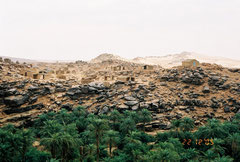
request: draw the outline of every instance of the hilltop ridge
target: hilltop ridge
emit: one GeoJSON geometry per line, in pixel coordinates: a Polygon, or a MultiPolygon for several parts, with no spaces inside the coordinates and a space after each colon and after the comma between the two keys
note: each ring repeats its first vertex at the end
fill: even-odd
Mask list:
{"type": "MultiPolygon", "coordinates": [[[[216,64],[220,65],[224,67],[233,68],[240,68],[240,60],[237,60],[223,57],[215,56],[209,56],[192,52],[185,52],[187,51],[175,54],[170,54],[162,56],[154,56],[138,57],[131,59],[127,59],[122,57],[118,55],[106,53],[101,54],[87,62],[92,63],[100,63],[106,61],[122,61],[132,63],[140,64],[159,65],[162,67],[166,68],[170,68],[181,65],[182,61],[188,59],[196,59],[201,63],[205,63],[216,64]]],[[[12,61],[17,62],[15,61],[31,63],[44,62],[49,62],[49,63],[58,62],[51,60],[52,61],[35,60],[20,58],[18,58],[3,56],[3,60],[5,58],[10,58],[12,61]]],[[[64,60],[60,61],[57,61],[59,62],[74,62],[76,61],[71,61],[64,60]]]]}

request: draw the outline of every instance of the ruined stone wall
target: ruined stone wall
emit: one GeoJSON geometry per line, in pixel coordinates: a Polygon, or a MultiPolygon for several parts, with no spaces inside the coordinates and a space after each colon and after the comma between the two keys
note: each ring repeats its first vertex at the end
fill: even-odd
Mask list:
{"type": "Polygon", "coordinates": [[[191,60],[187,61],[183,61],[182,64],[183,67],[199,67],[200,65],[199,61],[195,60],[191,60]]]}

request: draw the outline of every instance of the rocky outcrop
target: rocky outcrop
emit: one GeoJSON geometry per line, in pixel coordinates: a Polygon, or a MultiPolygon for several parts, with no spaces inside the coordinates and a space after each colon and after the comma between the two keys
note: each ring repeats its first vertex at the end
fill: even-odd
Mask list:
{"type": "Polygon", "coordinates": [[[11,96],[4,98],[4,102],[7,106],[16,107],[20,106],[26,103],[27,103],[28,99],[29,99],[29,95],[27,94],[23,95],[11,96]]]}
{"type": "Polygon", "coordinates": [[[17,113],[21,113],[35,109],[41,110],[40,109],[44,108],[44,106],[41,102],[40,104],[37,104],[24,107],[18,108],[6,108],[4,111],[4,113],[8,114],[17,113]]]}

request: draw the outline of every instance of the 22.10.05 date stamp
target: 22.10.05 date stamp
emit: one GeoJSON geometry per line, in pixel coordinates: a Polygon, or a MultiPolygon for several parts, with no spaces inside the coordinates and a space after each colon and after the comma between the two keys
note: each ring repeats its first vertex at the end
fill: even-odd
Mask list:
{"type": "Polygon", "coordinates": [[[197,145],[214,145],[213,139],[198,139],[194,140],[190,139],[183,139],[185,140],[181,143],[184,145],[191,145],[193,143],[197,145]]]}

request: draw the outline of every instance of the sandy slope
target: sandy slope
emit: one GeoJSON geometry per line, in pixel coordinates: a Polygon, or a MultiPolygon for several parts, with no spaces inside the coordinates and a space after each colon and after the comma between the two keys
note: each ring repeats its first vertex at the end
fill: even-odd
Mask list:
{"type": "Polygon", "coordinates": [[[144,57],[140,57],[133,59],[134,62],[139,63],[151,64],[156,65],[160,65],[163,67],[171,67],[181,65],[181,62],[186,59],[196,59],[200,61],[201,63],[205,62],[206,63],[218,64],[223,66],[225,67],[236,68],[240,68],[240,60],[235,60],[222,57],[215,57],[203,55],[195,53],[185,52],[181,52],[183,53],[170,55],[162,56],[154,56],[144,57]]]}

